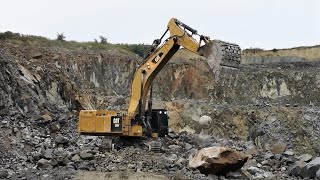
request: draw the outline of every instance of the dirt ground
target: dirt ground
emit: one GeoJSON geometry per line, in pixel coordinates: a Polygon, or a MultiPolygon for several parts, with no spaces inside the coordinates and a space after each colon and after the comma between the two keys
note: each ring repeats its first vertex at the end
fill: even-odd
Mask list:
{"type": "Polygon", "coordinates": [[[153,173],[135,172],[130,173],[122,172],[106,172],[88,171],[79,171],[75,176],[74,174],[73,180],[119,180],[169,180],[170,178],[164,175],[161,175],[153,173]]]}

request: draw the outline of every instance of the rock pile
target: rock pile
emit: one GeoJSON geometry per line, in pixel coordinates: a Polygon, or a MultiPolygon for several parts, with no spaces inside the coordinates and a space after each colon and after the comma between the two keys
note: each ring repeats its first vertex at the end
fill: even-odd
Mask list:
{"type": "Polygon", "coordinates": [[[294,162],[289,168],[288,170],[290,175],[297,176],[299,176],[303,178],[315,178],[320,179],[320,157],[317,157],[312,160],[311,161],[312,156],[308,154],[304,154],[306,155],[303,155],[298,158],[298,161],[294,162]]]}
{"type": "MultiPolygon", "coordinates": [[[[1,177],[12,179],[22,178],[20,179],[70,178],[80,170],[89,171],[112,172],[140,172],[162,174],[166,174],[170,177],[184,179],[233,179],[268,178],[277,177],[288,178],[287,170],[294,161],[293,153],[289,150],[276,154],[259,150],[250,142],[245,143],[240,141],[236,141],[223,139],[216,139],[211,136],[206,136],[194,134],[181,133],[177,134],[172,132],[166,137],[158,139],[163,145],[160,152],[149,152],[147,144],[151,141],[148,139],[132,142],[127,140],[119,139],[115,139],[116,147],[114,151],[107,151],[100,148],[102,137],[80,136],[76,135],[76,119],[67,116],[65,120],[55,121],[56,117],[52,116],[52,123],[58,123],[62,126],[59,131],[54,133],[50,130],[50,123],[45,124],[37,124],[37,119],[31,119],[27,117],[22,117],[13,115],[21,118],[16,118],[7,115],[2,117],[13,120],[1,125],[1,132],[5,132],[1,137],[1,142],[8,142],[1,151],[1,177]],[[218,148],[224,152],[233,152],[229,148],[245,152],[244,159],[249,157],[248,161],[242,169],[235,168],[233,172],[226,171],[222,173],[215,171],[203,174],[203,171],[192,168],[189,165],[199,150],[214,147],[229,147],[227,148],[218,148]],[[24,119],[28,119],[28,124],[24,119]],[[11,162],[10,165],[6,162],[11,162]]],[[[308,154],[299,158],[308,161],[308,154]]]]}

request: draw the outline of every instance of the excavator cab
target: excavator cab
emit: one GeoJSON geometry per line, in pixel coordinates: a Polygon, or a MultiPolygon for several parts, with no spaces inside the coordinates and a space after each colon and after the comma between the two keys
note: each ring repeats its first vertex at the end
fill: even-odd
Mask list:
{"type": "MultiPolygon", "coordinates": [[[[168,135],[168,122],[169,118],[168,113],[166,109],[152,109],[151,114],[151,123],[150,121],[152,137],[163,137],[166,135],[168,135]]],[[[146,111],[146,117],[148,117],[150,112],[148,111],[146,111]]]]}

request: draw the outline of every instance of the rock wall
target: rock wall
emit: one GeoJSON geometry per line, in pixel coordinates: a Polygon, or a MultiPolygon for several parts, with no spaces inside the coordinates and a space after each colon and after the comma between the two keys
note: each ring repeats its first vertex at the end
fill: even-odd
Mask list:
{"type": "Polygon", "coordinates": [[[248,49],[244,50],[243,55],[243,63],[248,64],[262,64],[277,63],[281,63],[302,62],[315,62],[320,60],[320,45],[315,45],[317,46],[305,47],[299,47],[288,49],[275,49],[271,50],[253,49],[248,49]]]}
{"type": "Polygon", "coordinates": [[[38,66],[31,69],[19,62],[23,61],[26,63],[25,59],[19,60],[18,58],[7,53],[1,50],[0,53],[0,60],[1,72],[0,76],[1,86],[0,95],[1,93],[0,106],[5,113],[10,109],[14,109],[19,111],[22,113],[39,115],[48,111],[54,111],[59,110],[65,112],[67,112],[73,109],[80,109],[81,105],[75,98],[78,89],[71,82],[69,78],[65,76],[65,74],[50,69],[50,70],[38,66]],[[50,72],[50,76],[46,75],[50,72]]]}

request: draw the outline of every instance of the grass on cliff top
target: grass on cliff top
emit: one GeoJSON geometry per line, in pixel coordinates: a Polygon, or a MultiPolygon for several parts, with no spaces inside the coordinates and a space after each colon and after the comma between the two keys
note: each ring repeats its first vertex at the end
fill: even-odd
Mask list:
{"type": "Polygon", "coordinates": [[[320,48],[320,45],[315,45],[313,46],[303,46],[288,48],[276,49],[276,48],[269,50],[265,50],[261,48],[254,48],[244,49],[243,52],[250,53],[254,53],[266,51],[271,52],[269,51],[276,52],[279,50],[303,50],[313,48],[320,48]]]}
{"type": "Polygon", "coordinates": [[[281,49],[264,50],[259,48],[255,48],[247,49],[243,50],[242,54],[245,58],[247,56],[262,57],[267,57],[265,56],[272,57],[299,57],[311,60],[319,60],[320,58],[320,45],[316,45],[314,46],[304,46],[291,48],[281,49]]]}
{"type": "MultiPolygon", "coordinates": [[[[113,44],[109,43],[87,42],[67,41],[55,40],[51,40],[47,38],[39,36],[29,35],[24,35],[17,33],[5,32],[0,34],[0,43],[3,42],[22,47],[24,46],[39,47],[59,48],[63,48],[71,50],[98,50],[115,51],[118,53],[129,55],[137,55],[143,58],[146,56],[150,49],[150,45],[138,44],[113,44]]],[[[244,58],[247,56],[253,56],[262,57],[267,56],[286,57],[300,57],[313,60],[312,59],[316,60],[320,59],[320,44],[315,46],[308,46],[283,49],[264,50],[259,48],[255,48],[247,49],[243,50],[242,54],[244,58]]],[[[182,59],[198,59],[199,57],[195,54],[188,51],[182,49],[172,58],[177,60],[182,59]]]]}
{"type": "Polygon", "coordinates": [[[48,47],[53,48],[51,47],[63,48],[71,50],[107,50],[116,51],[123,54],[133,55],[136,54],[141,57],[145,57],[149,50],[151,46],[142,44],[113,44],[109,43],[89,42],[85,42],[53,40],[41,36],[27,35],[23,35],[18,33],[14,33],[7,31],[9,32],[0,33],[0,42],[3,41],[10,44],[20,46],[43,47],[48,47]]]}

